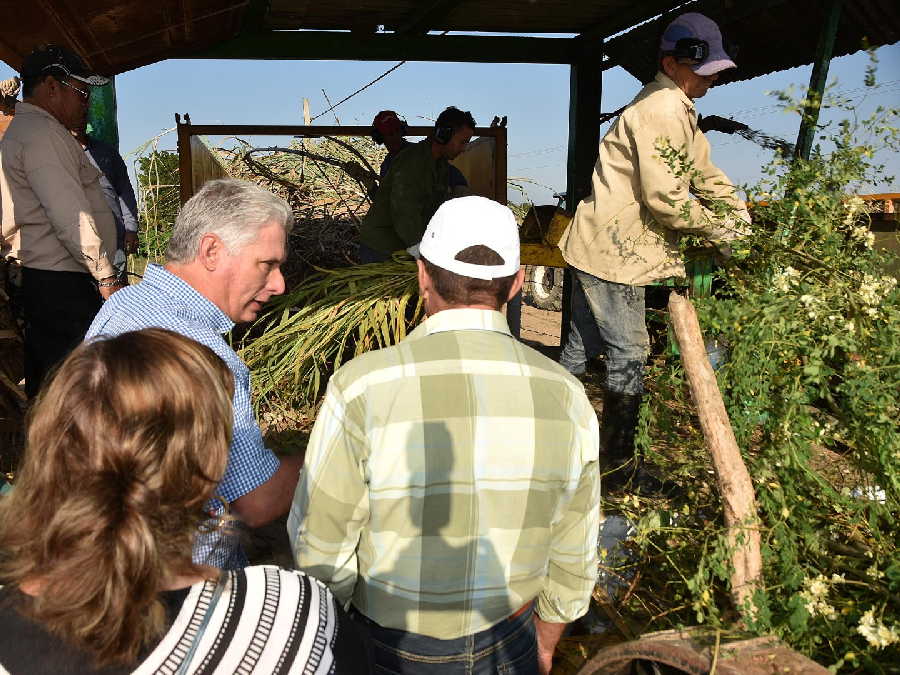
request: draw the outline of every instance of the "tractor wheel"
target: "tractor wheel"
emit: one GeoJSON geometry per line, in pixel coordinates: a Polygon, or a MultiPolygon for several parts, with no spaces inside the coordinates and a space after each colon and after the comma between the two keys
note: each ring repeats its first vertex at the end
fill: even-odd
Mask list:
{"type": "Polygon", "coordinates": [[[562,311],[562,302],[564,269],[553,267],[535,265],[527,268],[523,292],[523,298],[526,303],[540,309],[552,311],[562,311]]]}

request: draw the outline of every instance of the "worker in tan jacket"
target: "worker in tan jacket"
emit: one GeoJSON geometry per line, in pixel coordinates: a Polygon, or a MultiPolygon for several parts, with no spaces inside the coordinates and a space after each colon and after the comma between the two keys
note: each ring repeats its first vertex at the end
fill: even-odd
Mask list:
{"type": "Polygon", "coordinates": [[[82,126],[87,111],[90,87],[105,84],[109,80],[89,73],[81,58],[64,47],[49,45],[33,50],[22,66],[23,101],[16,104],[16,113],[0,144],[0,251],[22,267],[21,296],[25,322],[25,369],[26,391],[30,398],[36,395],[46,374],[80,342],[104,300],[120,287],[112,262],[116,249],[116,224],[101,189],[98,169],[93,166],[69,130],[82,126]]]}
{"type": "Polygon", "coordinates": [[[660,71],[626,108],[602,140],[592,180],[592,194],[578,205],[574,218],[558,244],[565,259],[573,269],[574,282],[571,333],[561,355],[561,364],[574,374],[584,373],[590,351],[605,354],[607,370],[601,431],[601,460],[605,465],[607,490],[621,487],[630,480],[635,489],[657,491],[662,485],[642,468],[634,455],[634,435],[643,387],[643,370],[650,346],[645,321],[644,287],[662,279],[686,275],[678,240],[686,234],[699,235],[722,247],[737,236],[749,217],[731,182],[710,160],[710,145],[698,125],[693,100],[703,96],[722,71],[736,66],[724,49],[717,24],[699,13],[687,13],[676,18],[664,31],[660,47],[660,71]]]}

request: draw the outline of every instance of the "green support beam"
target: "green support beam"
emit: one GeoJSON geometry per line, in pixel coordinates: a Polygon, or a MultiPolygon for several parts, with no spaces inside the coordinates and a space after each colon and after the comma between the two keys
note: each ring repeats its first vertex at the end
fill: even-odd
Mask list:
{"type": "MultiPolygon", "coordinates": [[[[580,43],[584,46],[579,59],[570,66],[569,126],[567,172],[567,210],[574,212],[579,202],[590,193],[593,169],[597,159],[600,135],[600,123],[602,84],[602,62],[603,44],[601,39],[580,43]]],[[[561,337],[561,345],[565,345],[569,334],[571,313],[570,309],[572,282],[571,272],[567,270],[563,286],[561,337]]]]}
{"type": "Polygon", "coordinates": [[[101,87],[92,87],[88,112],[88,122],[87,131],[91,136],[107,143],[118,149],[119,143],[119,138],[117,118],[117,108],[115,84],[115,78],[111,78],[109,84],[101,87]]]}
{"type": "Polygon", "coordinates": [[[503,63],[532,63],[569,64],[579,55],[572,38],[544,38],[509,36],[435,35],[402,35],[383,33],[364,36],[347,32],[315,31],[269,31],[246,34],[202,51],[180,55],[180,58],[207,59],[261,59],[298,60],[425,61],[503,63]]]}
{"type": "Polygon", "coordinates": [[[825,0],[825,18],[820,32],[807,95],[808,104],[804,111],[796,145],[796,156],[803,159],[809,158],[816,131],[822,98],[825,90],[830,62],[832,55],[841,12],[842,0],[825,0]]]}
{"type": "Polygon", "coordinates": [[[602,41],[598,40],[570,67],[570,89],[567,182],[567,208],[573,211],[579,201],[590,193],[592,172],[597,158],[599,143],[602,83],[602,41]]]}

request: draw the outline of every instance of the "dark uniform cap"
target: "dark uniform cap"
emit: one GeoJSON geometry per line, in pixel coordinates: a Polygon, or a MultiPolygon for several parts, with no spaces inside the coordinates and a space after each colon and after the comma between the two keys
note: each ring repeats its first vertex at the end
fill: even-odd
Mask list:
{"type": "Polygon", "coordinates": [[[30,79],[46,75],[69,77],[92,86],[101,86],[108,83],[109,79],[90,72],[83,60],[75,53],[64,46],[49,44],[37,47],[24,60],[21,73],[22,77],[30,79]]]}

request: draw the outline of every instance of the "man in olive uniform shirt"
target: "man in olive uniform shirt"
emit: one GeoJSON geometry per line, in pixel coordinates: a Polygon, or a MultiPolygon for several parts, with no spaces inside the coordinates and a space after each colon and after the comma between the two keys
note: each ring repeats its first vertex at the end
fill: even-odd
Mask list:
{"type": "Polygon", "coordinates": [[[449,198],[449,161],[457,157],[465,148],[472,136],[476,125],[472,114],[450,106],[438,117],[433,133],[424,140],[405,149],[396,156],[379,189],[373,204],[361,225],[359,257],[362,264],[388,260],[393,252],[418,244],[431,217],[440,205],[449,198]]]}

